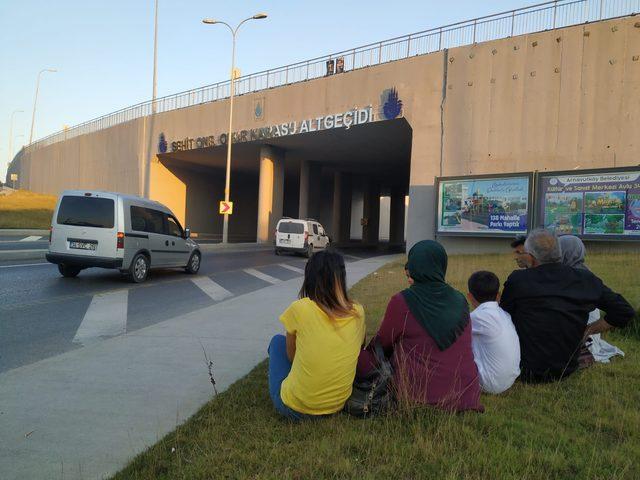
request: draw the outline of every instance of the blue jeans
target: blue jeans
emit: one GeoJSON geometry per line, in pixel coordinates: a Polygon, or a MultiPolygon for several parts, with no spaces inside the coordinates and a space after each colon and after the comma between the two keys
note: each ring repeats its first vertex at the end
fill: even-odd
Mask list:
{"type": "Polygon", "coordinates": [[[286,337],[283,335],[275,335],[272,339],[268,348],[269,360],[269,391],[272,402],[277,412],[286,418],[297,421],[312,417],[312,415],[303,414],[292,409],[284,404],[281,398],[280,392],[282,383],[290,372],[292,365],[287,356],[286,347],[286,337]]]}

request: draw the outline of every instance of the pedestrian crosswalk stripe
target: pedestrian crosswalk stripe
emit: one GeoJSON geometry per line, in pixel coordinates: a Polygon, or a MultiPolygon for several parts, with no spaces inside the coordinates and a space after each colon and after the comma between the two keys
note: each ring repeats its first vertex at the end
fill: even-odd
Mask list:
{"type": "Polygon", "coordinates": [[[102,337],[110,337],[120,335],[126,333],[128,298],[128,290],[120,290],[116,291],[94,295],[90,305],[74,337],[73,342],[85,345],[90,342],[98,340],[102,337]]]}
{"type": "Polygon", "coordinates": [[[272,284],[276,284],[281,283],[281,280],[252,268],[246,268],[248,269],[244,269],[244,272],[256,277],[264,281],[272,284]]]}
{"type": "Polygon", "coordinates": [[[282,263],[278,265],[279,266],[289,270],[300,274],[304,274],[304,269],[299,268],[288,264],[282,263]]]}
{"type": "Polygon", "coordinates": [[[18,241],[24,242],[35,241],[42,239],[42,236],[29,236],[24,238],[18,241]]]}
{"type": "Polygon", "coordinates": [[[199,276],[192,279],[192,282],[198,287],[206,294],[215,301],[218,302],[233,296],[233,294],[207,276],[199,276]]]}

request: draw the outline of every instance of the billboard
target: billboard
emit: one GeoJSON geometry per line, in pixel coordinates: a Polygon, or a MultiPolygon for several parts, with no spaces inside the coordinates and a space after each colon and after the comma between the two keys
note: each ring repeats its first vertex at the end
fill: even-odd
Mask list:
{"type": "Polygon", "coordinates": [[[441,235],[500,236],[512,236],[526,233],[530,225],[530,205],[532,185],[532,174],[491,175],[439,178],[437,182],[437,233],[441,235]]]}
{"type": "Polygon", "coordinates": [[[556,230],[560,234],[572,234],[589,238],[626,239],[640,239],[640,168],[625,168],[618,169],[558,172],[545,172],[538,175],[537,213],[536,222],[539,226],[556,230]]]}

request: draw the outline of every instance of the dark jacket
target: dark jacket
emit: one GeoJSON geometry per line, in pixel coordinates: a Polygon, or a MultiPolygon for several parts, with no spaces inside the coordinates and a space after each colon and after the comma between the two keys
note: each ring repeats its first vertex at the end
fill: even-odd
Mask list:
{"type": "Polygon", "coordinates": [[[514,271],[506,280],[500,306],[510,313],[519,337],[521,350],[521,377],[524,381],[541,382],[564,378],[577,369],[577,359],[587,324],[589,312],[598,307],[606,312],[605,320],[614,327],[624,327],[634,316],[634,310],[622,296],[613,292],[596,276],[588,270],[576,269],[558,263],[541,265],[534,268],[514,271]]]}

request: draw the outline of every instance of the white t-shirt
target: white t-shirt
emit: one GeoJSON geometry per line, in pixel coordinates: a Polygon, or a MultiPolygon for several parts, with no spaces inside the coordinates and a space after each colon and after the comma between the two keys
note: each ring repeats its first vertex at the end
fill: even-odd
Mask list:
{"type": "Polygon", "coordinates": [[[481,303],[470,315],[472,324],[472,346],[474,357],[479,373],[481,386],[484,391],[496,394],[502,393],[512,386],[515,380],[520,374],[520,348],[518,336],[509,313],[502,309],[496,301],[481,303]]]}

